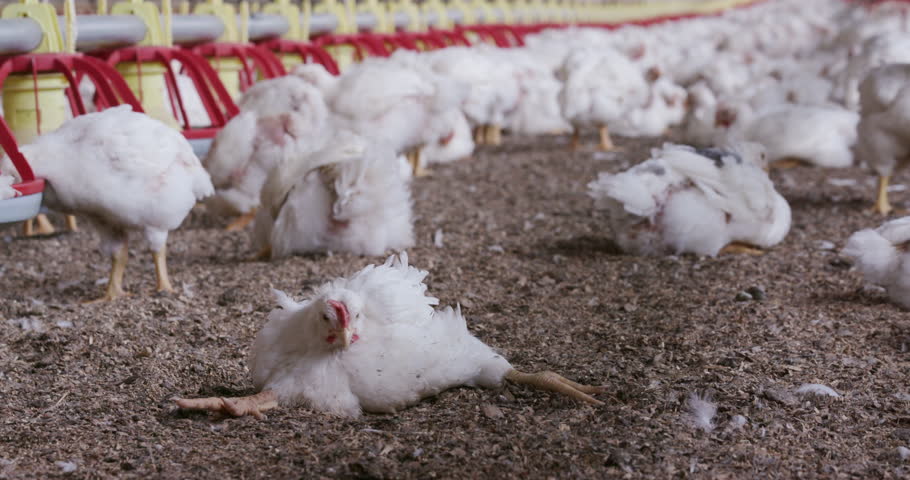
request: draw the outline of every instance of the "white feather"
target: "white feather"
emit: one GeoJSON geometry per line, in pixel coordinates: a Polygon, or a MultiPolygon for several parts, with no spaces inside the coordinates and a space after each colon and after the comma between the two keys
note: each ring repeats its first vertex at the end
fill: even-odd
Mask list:
{"type": "Polygon", "coordinates": [[[697,428],[706,432],[711,432],[715,427],[713,420],[717,411],[717,405],[711,401],[709,397],[700,395],[692,391],[689,397],[686,404],[688,412],[687,420],[693,428],[697,428]]]}
{"type": "Polygon", "coordinates": [[[840,397],[838,393],[831,388],[825,385],[819,384],[804,384],[797,388],[796,393],[802,395],[812,394],[821,396],[840,397]]]}

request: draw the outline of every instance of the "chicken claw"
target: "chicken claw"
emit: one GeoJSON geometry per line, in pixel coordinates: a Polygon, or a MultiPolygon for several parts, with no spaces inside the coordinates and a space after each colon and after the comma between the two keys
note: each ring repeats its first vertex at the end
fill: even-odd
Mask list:
{"type": "Polygon", "coordinates": [[[180,399],[174,400],[178,407],[185,410],[202,410],[216,412],[236,417],[250,415],[259,420],[266,419],[262,412],[278,407],[277,399],[273,391],[267,390],[253,395],[241,397],[214,397],[191,399],[180,399]]]}
{"type": "Polygon", "coordinates": [[[733,242],[723,247],[718,254],[745,254],[759,256],[764,255],[765,251],[762,250],[753,246],[736,242],[733,242]]]}
{"type": "Polygon", "coordinates": [[[505,379],[517,384],[525,384],[539,389],[563,394],[571,397],[574,399],[596,405],[604,404],[590,395],[605,392],[607,388],[598,386],[588,386],[577,383],[567,379],[556,373],[548,371],[533,373],[525,373],[513,369],[506,374],[505,379]]]}
{"type": "Polygon", "coordinates": [[[239,216],[230,223],[225,229],[226,232],[230,232],[241,231],[255,219],[256,213],[256,208],[239,216]]]}

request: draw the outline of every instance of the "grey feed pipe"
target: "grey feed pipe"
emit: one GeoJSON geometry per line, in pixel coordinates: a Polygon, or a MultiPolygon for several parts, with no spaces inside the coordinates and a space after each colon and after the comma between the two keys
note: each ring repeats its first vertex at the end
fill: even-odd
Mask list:
{"type": "Polygon", "coordinates": [[[289,31],[290,26],[286,18],[279,15],[255,13],[250,15],[248,26],[248,36],[251,41],[256,41],[275,37],[279,37],[289,31]]]}
{"type": "MultiPolygon", "coordinates": [[[[146,27],[140,18],[129,15],[78,15],[77,20],[77,51],[88,51],[121,47],[138,44],[145,37],[146,27]]],[[[25,18],[0,19],[0,55],[27,54],[39,46],[44,35],[35,20],[25,18]]],[[[208,15],[175,15],[171,18],[174,44],[189,45],[214,41],[226,30],[218,17],[208,15]]],[[[250,15],[248,31],[250,40],[254,41],[281,36],[290,29],[287,20],[280,15],[258,13],[250,15]]],[[[309,30],[313,35],[334,32],[341,22],[333,13],[317,13],[310,17],[309,30]]],[[[359,29],[374,29],[378,23],[376,16],[369,12],[358,12],[355,17],[359,29]]],[[[422,12],[422,22],[427,25],[438,25],[440,19],[435,11],[422,12]]],[[[396,27],[406,27],[410,20],[408,14],[397,11],[393,18],[396,27]]],[[[456,24],[464,24],[464,15],[460,10],[447,10],[447,15],[456,24]]],[[[65,17],[57,16],[62,36],[66,35],[65,17]]],[[[502,10],[493,8],[494,16],[501,21],[504,17],[502,10]]],[[[482,16],[484,12],[478,9],[477,15],[482,16]]]]}
{"type": "Polygon", "coordinates": [[[30,52],[39,46],[43,38],[43,33],[37,22],[27,18],[19,18],[15,19],[0,19],[0,55],[12,55],[30,52]]]}

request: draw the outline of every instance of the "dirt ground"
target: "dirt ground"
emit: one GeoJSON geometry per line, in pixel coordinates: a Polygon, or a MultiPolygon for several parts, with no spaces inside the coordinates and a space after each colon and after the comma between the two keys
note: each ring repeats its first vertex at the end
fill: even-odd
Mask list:
{"type": "MultiPolygon", "coordinates": [[[[172,397],[252,393],[245,360],[253,337],[272,307],[269,286],[299,296],[309,287],[383,259],[346,255],[297,257],[270,263],[244,261],[251,252],[247,233],[223,233],[224,222],[197,211],[170,237],[170,268],[179,296],[155,297],[151,256],[135,241],[125,284],[134,296],[113,304],[82,306],[80,302],[100,295],[109,266],[92,231],[25,240],[10,230],[0,233],[0,454],[0,478],[601,478],[896,478],[910,475],[897,447],[910,447],[910,387],[908,383],[910,319],[836,254],[850,232],[881,223],[867,211],[874,191],[870,176],[859,169],[832,171],[800,168],[774,173],[774,180],[793,208],[793,227],[785,242],[763,256],[641,258],[616,253],[584,187],[600,171],[617,171],[645,158],[648,142],[617,141],[625,149],[617,154],[567,153],[565,138],[535,139],[508,138],[501,148],[482,148],[472,160],[434,168],[434,176],[414,181],[418,246],[409,251],[412,263],[429,271],[430,292],[447,305],[460,300],[472,331],[524,370],[552,369],[582,382],[606,385],[605,406],[593,407],[514,385],[498,391],[455,388],[396,415],[368,415],[356,420],[334,418],[302,408],[276,410],[265,419],[218,419],[175,411],[172,397]],[[713,432],[697,430],[687,422],[686,400],[693,391],[710,397],[719,405],[713,432]],[[799,396],[794,390],[804,383],[821,383],[838,391],[842,398],[799,396]],[[762,289],[763,300],[737,300],[738,292],[762,289]],[[738,414],[747,421],[740,429],[730,422],[738,414]],[[434,246],[435,231],[441,230],[443,247],[434,246]]],[[[897,191],[892,198],[902,206],[910,194],[897,191]]],[[[910,175],[895,180],[910,185],[910,175]]]]}

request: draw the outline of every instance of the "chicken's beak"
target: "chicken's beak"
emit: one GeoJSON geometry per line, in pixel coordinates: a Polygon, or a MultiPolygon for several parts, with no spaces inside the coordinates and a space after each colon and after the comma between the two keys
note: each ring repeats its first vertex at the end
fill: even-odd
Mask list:
{"type": "Polygon", "coordinates": [[[354,339],[354,334],[353,329],[349,328],[343,328],[340,333],[339,337],[341,342],[341,347],[346,349],[353,343],[354,339]]]}

